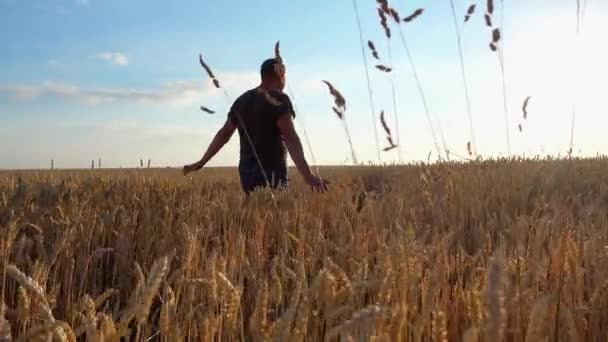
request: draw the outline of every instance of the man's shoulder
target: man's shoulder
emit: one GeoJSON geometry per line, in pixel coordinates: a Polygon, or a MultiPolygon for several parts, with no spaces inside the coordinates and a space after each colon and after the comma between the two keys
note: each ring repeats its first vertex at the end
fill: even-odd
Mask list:
{"type": "Polygon", "coordinates": [[[248,98],[252,96],[255,96],[255,87],[254,89],[250,89],[242,93],[237,99],[237,101],[242,100],[240,99],[248,98]]]}
{"type": "Polygon", "coordinates": [[[277,100],[278,106],[284,112],[280,114],[285,114],[285,113],[289,114],[293,117],[295,118],[295,112],[290,97],[285,93],[281,91],[271,90],[270,92],[269,90],[269,95],[273,98],[277,100]]]}
{"type": "Polygon", "coordinates": [[[250,91],[257,96],[263,97],[265,101],[276,107],[287,106],[291,106],[291,101],[288,95],[281,91],[277,90],[267,90],[260,88],[256,88],[250,91]]]}
{"type": "Polygon", "coordinates": [[[288,95],[285,93],[281,91],[275,90],[269,90],[268,93],[274,98],[282,102],[291,102],[291,101],[288,95]]]}
{"type": "MultiPolygon", "coordinates": [[[[246,91],[240,96],[235,101],[235,103],[252,103],[248,100],[259,99],[265,103],[271,105],[271,107],[289,111],[295,117],[293,106],[291,100],[288,95],[281,91],[275,90],[266,90],[258,87],[246,91]]],[[[266,107],[259,107],[262,108],[268,108],[266,107]]]]}

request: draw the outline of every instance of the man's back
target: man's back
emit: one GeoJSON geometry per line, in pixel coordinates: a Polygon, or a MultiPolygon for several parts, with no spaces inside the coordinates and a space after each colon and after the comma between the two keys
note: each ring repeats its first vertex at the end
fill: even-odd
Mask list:
{"type": "Polygon", "coordinates": [[[243,189],[248,194],[257,188],[269,185],[275,187],[287,185],[286,151],[288,150],[296,167],[306,183],[316,190],[321,191],[327,191],[327,182],[312,173],[304,155],[301,142],[294,128],[292,119],[295,115],[290,99],[281,91],[286,87],[285,68],[280,58],[272,58],[264,61],[260,69],[260,73],[262,81],[260,87],[248,91],[243,94],[234,102],[228,115],[228,119],[217,133],[199,162],[184,166],[184,175],[200,169],[206,165],[213,157],[230,139],[237,128],[240,136],[240,154],[239,171],[243,189]]]}
{"type": "Polygon", "coordinates": [[[235,101],[229,113],[228,117],[232,124],[238,128],[240,139],[240,158],[239,167],[240,171],[260,172],[256,154],[266,173],[278,172],[282,173],[286,168],[286,150],[279,130],[277,126],[277,120],[284,115],[295,115],[291,102],[288,96],[282,93],[275,91],[266,92],[260,88],[255,88],[244,93],[235,101]]]}

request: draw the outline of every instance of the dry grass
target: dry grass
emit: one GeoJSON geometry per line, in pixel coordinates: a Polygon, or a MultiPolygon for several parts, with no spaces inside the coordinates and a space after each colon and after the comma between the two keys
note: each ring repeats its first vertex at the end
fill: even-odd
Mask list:
{"type": "Polygon", "coordinates": [[[2,340],[50,337],[63,340],[80,339],[118,341],[120,336],[165,341],[196,340],[286,340],[472,341],[603,340],[608,333],[608,272],[608,159],[591,160],[495,161],[445,165],[374,168],[325,168],[322,173],[334,182],[332,191],[324,195],[309,192],[296,178],[290,193],[276,193],[278,211],[264,192],[256,194],[244,204],[234,169],[212,169],[187,179],[180,176],[178,170],[25,172],[0,174],[0,252],[4,273],[4,304],[0,324],[2,340]]]}

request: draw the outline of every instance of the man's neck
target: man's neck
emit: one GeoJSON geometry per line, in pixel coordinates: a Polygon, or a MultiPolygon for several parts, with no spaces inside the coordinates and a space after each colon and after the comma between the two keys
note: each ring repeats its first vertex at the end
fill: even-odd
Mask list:
{"type": "Polygon", "coordinates": [[[273,85],[266,83],[262,82],[259,87],[267,91],[276,91],[281,92],[281,90],[277,87],[273,85]]]}

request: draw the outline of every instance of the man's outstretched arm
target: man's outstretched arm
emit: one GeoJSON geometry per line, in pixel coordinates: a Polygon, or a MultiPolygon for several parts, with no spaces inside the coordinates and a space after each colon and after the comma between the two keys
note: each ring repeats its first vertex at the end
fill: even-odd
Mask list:
{"type": "Polygon", "coordinates": [[[297,169],[304,179],[307,184],[316,190],[323,191],[327,191],[327,182],[313,174],[305,158],[301,142],[299,137],[294,127],[291,115],[284,115],[277,121],[277,125],[283,137],[285,144],[294,163],[297,169]]]}
{"type": "Polygon", "coordinates": [[[222,148],[230,139],[237,127],[231,123],[228,119],[223,126],[216,134],[203,156],[199,161],[193,164],[184,166],[183,170],[184,176],[191,172],[199,170],[207,164],[222,148]]]}

